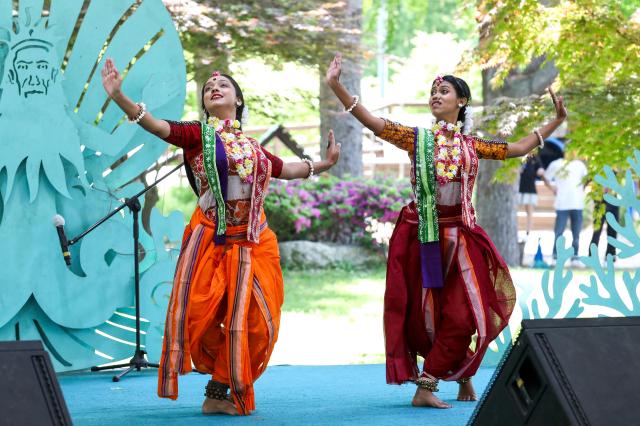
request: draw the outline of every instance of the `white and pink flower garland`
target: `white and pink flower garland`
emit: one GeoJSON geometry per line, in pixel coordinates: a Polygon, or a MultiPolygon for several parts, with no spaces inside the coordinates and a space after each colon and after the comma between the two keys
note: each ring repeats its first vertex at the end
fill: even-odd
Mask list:
{"type": "Polygon", "coordinates": [[[457,175],[461,162],[461,149],[462,133],[461,135],[462,122],[458,121],[455,125],[441,121],[434,124],[432,129],[438,148],[438,152],[436,158],[436,178],[439,184],[442,185],[454,180],[457,175]],[[448,141],[445,132],[453,132],[453,140],[451,145],[448,145],[448,141]]]}
{"type": "Polygon", "coordinates": [[[243,133],[240,129],[240,122],[237,120],[232,120],[228,119],[222,120],[216,117],[210,117],[209,124],[213,126],[223,141],[227,155],[232,161],[240,178],[243,183],[253,183],[254,153],[252,143],[243,133]]]}

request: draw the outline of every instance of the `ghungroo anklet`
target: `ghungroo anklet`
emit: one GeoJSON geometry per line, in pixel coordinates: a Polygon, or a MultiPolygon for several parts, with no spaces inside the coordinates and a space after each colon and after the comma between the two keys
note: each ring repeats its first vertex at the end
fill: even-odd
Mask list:
{"type": "Polygon", "coordinates": [[[415,380],[415,384],[420,388],[424,389],[431,392],[439,392],[438,385],[439,380],[435,378],[429,377],[423,373],[415,380]]]}
{"type": "Polygon", "coordinates": [[[468,383],[471,379],[471,377],[464,377],[466,378],[461,378],[455,381],[459,384],[462,385],[468,383]]]}
{"type": "Polygon", "coordinates": [[[229,386],[225,384],[216,381],[210,380],[205,388],[205,396],[210,399],[223,400],[228,399],[228,394],[229,386]]]}

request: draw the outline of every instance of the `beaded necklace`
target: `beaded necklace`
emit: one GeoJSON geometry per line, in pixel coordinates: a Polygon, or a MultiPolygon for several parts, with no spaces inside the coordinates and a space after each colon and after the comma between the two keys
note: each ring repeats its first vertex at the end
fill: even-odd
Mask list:
{"type": "Polygon", "coordinates": [[[251,142],[240,129],[240,122],[237,120],[232,120],[228,119],[222,120],[216,117],[210,117],[209,122],[220,136],[224,144],[225,150],[240,178],[243,183],[253,183],[254,158],[254,149],[251,142]]]}

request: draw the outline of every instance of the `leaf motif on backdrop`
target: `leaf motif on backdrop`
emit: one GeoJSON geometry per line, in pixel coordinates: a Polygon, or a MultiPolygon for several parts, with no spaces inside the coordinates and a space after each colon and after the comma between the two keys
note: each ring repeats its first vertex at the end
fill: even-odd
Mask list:
{"type": "MultiPolygon", "coordinates": [[[[112,57],[125,76],[123,88],[134,99],[144,101],[156,116],[176,119],[181,116],[185,97],[186,71],[182,48],[171,18],[161,0],[118,0],[86,2],[82,0],[0,0],[0,215],[0,257],[7,266],[0,280],[0,340],[39,339],[44,342],[58,371],[79,369],[132,355],[134,337],[130,306],[133,302],[131,214],[117,215],[72,247],[73,264],[71,270],[65,267],[51,219],[57,212],[65,217],[67,236],[75,236],[119,205],[122,199],[139,191],[142,185],[130,182],[151,166],[166,149],[166,144],[126,121],[121,110],[107,99],[101,84],[100,71],[107,57],[112,57]]],[[[180,240],[179,217],[164,218],[156,212],[152,221],[153,236],[140,235],[146,254],[141,270],[153,272],[156,263],[167,266],[176,260],[165,252],[165,242],[180,240]]],[[[146,329],[154,325],[144,321],[146,329]]]]}

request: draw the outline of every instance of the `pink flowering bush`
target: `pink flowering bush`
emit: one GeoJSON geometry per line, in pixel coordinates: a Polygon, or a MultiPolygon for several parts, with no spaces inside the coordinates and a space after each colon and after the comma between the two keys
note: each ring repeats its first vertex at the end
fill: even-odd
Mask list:
{"type": "Polygon", "coordinates": [[[280,241],[306,240],[364,245],[370,247],[376,245],[376,241],[372,236],[372,222],[379,223],[395,222],[402,207],[411,200],[411,189],[408,182],[389,180],[371,180],[361,179],[343,180],[330,176],[324,176],[316,180],[304,180],[290,181],[272,180],[264,207],[270,227],[276,232],[280,241]]]}

